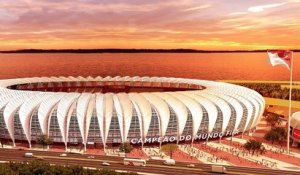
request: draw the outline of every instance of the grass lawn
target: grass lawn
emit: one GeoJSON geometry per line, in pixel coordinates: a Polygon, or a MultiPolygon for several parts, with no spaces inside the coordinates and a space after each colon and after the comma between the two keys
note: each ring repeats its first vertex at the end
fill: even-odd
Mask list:
{"type": "MultiPolygon", "coordinates": [[[[265,97],[264,98],[267,105],[274,105],[288,107],[289,105],[289,100],[278,99],[265,97]]],[[[300,101],[292,101],[292,108],[299,108],[300,110],[300,101]]]]}
{"type": "MultiPolygon", "coordinates": [[[[217,80],[221,82],[234,83],[256,83],[271,84],[284,84],[289,85],[289,81],[269,81],[253,80],[217,80]]],[[[297,84],[300,85],[300,81],[293,81],[293,84],[297,84]]]]}
{"type": "MultiPolygon", "coordinates": [[[[294,85],[293,84],[292,89],[300,89],[300,85],[294,85]]],[[[289,89],[289,85],[281,85],[281,89],[285,88],[289,89]]]]}

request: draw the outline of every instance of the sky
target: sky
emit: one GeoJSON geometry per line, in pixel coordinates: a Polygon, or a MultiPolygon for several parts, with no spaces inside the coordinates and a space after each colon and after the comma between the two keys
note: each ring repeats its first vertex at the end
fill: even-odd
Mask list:
{"type": "Polygon", "coordinates": [[[300,49],[300,0],[183,0],[83,0],[0,0],[0,50],[33,49],[75,49],[80,48],[84,49],[101,48],[136,48],[165,49],[184,48],[210,50],[243,50],[266,49],[300,49]]]}

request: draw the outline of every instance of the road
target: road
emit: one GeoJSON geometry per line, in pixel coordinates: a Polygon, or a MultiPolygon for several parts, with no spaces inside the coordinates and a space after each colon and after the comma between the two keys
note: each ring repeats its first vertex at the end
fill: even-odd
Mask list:
{"type": "MultiPolygon", "coordinates": [[[[169,166],[163,165],[162,161],[158,160],[149,160],[146,167],[128,166],[123,165],[123,158],[119,157],[112,156],[108,156],[94,155],[95,159],[89,159],[87,154],[76,154],[68,153],[66,157],[59,157],[59,153],[55,152],[43,151],[37,151],[29,150],[31,151],[12,149],[6,149],[0,148],[0,161],[31,161],[37,159],[42,159],[41,161],[48,162],[52,164],[63,165],[78,165],[86,167],[95,168],[107,168],[115,170],[146,173],[159,174],[186,175],[197,175],[195,174],[207,175],[214,174],[210,172],[211,165],[205,164],[194,164],[197,165],[193,168],[188,168],[187,165],[189,163],[176,162],[176,166],[169,166]],[[24,156],[25,152],[31,152],[38,158],[25,158],[24,156]],[[105,162],[110,163],[110,166],[104,166],[100,163],[105,162]]],[[[256,169],[244,167],[235,167],[231,166],[227,167],[228,173],[226,174],[235,175],[252,175],[263,174],[282,175],[283,173],[286,175],[300,175],[300,172],[296,172],[282,171],[267,169],[256,169]]]]}

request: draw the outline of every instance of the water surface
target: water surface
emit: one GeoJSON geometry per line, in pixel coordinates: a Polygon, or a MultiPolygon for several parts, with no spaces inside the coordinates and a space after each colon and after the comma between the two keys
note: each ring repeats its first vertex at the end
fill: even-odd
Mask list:
{"type": "MultiPolygon", "coordinates": [[[[47,76],[118,76],[161,76],[172,77],[193,78],[213,80],[289,80],[289,71],[280,65],[274,68],[268,63],[267,53],[130,53],[126,54],[122,53],[118,54],[63,54],[0,54],[0,79],[22,77],[47,76]]],[[[299,74],[300,63],[299,59],[300,53],[294,53],[294,80],[300,80],[300,72],[299,74]]]]}

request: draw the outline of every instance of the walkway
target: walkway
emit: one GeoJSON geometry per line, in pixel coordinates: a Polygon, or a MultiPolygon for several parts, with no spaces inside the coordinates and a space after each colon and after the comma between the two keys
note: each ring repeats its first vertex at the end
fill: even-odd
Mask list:
{"type": "Polygon", "coordinates": [[[218,164],[227,165],[231,165],[231,164],[224,160],[223,161],[219,160],[220,161],[216,162],[216,159],[213,159],[213,155],[205,152],[195,147],[193,147],[190,145],[179,145],[179,149],[189,155],[195,158],[201,162],[207,164],[218,164]]]}
{"type": "Polygon", "coordinates": [[[118,148],[108,148],[106,149],[105,150],[105,154],[111,156],[119,156],[120,152],[118,148]]]}
{"type": "Polygon", "coordinates": [[[256,127],[256,131],[255,131],[254,135],[258,137],[263,137],[267,131],[271,129],[271,127],[266,121],[265,117],[261,117],[260,121],[259,122],[256,127]]]}
{"type": "Polygon", "coordinates": [[[157,147],[148,148],[150,147],[144,147],[143,150],[148,157],[152,159],[156,159],[160,160],[164,159],[168,159],[171,158],[162,152],[159,151],[161,150],[157,147]]]}
{"type": "Polygon", "coordinates": [[[261,168],[266,168],[266,167],[257,163],[254,162],[256,161],[251,161],[247,159],[241,157],[237,155],[234,155],[232,151],[232,154],[228,148],[228,150],[224,149],[221,149],[221,146],[217,146],[209,143],[211,143],[212,142],[208,142],[207,145],[203,144],[194,144],[195,147],[201,150],[211,154],[213,155],[213,159],[226,161],[233,165],[248,167],[261,168]]]}
{"type": "MultiPolygon", "coordinates": [[[[264,156],[266,156],[270,158],[282,161],[298,166],[300,166],[300,155],[299,153],[291,152],[289,155],[284,148],[278,148],[278,147],[263,143],[263,145],[266,149],[264,156]]],[[[243,144],[247,142],[248,141],[243,139],[237,138],[233,138],[233,141],[231,142],[228,140],[223,140],[223,143],[234,146],[243,147],[243,144]]]]}
{"type": "Polygon", "coordinates": [[[127,157],[136,158],[148,159],[148,157],[146,153],[140,148],[133,148],[133,150],[131,152],[127,154],[127,157]]]}
{"type": "MultiPolygon", "coordinates": [[[[201,161],[183,151],[178,148],[174,153],[173,151],[172,159],[174,159],[176,161],[185,162],[196,163],[200,163],[201,161]]],[[[157,147],[153,148],[145,148],[144,146],[143,150],[151,159],[155,159],[162,160],[170,159],[170,155],[167,154],[160,151],[161,150],[157,147]]]]}
{"type": "Polygon", "coordinates": [[[234,153],[235,154],[239,157],[245,158],[246,159],[250,161],[256,162],[257,164],[261,164],[266,166],[270,168],[284,170],[300,170],[298,166],[288,163],[272,158],[263,155],[257,154],[252,155],[240,145],[238,145],[232,144],[230,147],[228,144],[224,144],[229,143],[225,141],[223,145],[222,143],[210,142],[208,144],[209,146],[230,152],[234,153]]]}
{"type": "Polygon", "coordinates": [[[105,155],[105,153],[103,149],[87,149],[85,153],[87,154],[100,155],[105,155]]]}
{"type": "MultiPolygon", "coordinates": [[[[266,148],[271,147],[271,149],[275,150],[276,152],[280,152],[279,151],[285,154],[287,154],[286,149],[286,145],[283,146],[277,143],[277,142],[272,144],[272,143],[262,138],[256,137],[244,136],[243,140],[242,138],[233,137],[233,141],[235,141],[243,144],[247,142],[247,140],[251,139],[256,140],[262,142],[262,143],[266,148]]],[[[294,155],[292,156],[299,157],[300,159],[300,153],[299,149],[290,147],[290,155],[294,155]]]]}
{"type": "Polygon", "coordinates": [[[199,160],[192,156],[182,151],[178,148],[174,153],[173,151],[172,159],[175,159],[173,160],[183,162],[196,163],[202,163],[199,160]]]}

